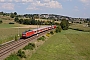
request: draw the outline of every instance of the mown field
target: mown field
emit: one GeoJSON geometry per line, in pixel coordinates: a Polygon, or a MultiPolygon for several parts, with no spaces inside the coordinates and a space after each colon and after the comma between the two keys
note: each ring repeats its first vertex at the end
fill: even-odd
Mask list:
{"type": "Polygon", "coordinates": [[[0,24],[0,29],[3,28],[9,28],[14,27],[18,27],[18,25],[14,24],[0,24]]]}
{"type": "Polygon", "coordinates": [[[85,31],[86,32],[90,32],[90,27],[88,27],[86,23],[82,24],[74,24],[68,27],[75,30],[85,31]]]}
{"type": "Polygon", "coordinates": [[[60,32],[62,33],[58,33],[51,37],[39,48],[38,47],[38,51],[37,49],[36,51],[32,56],[30,59],[29,57],[25,60],[90,60],[90,32],[84,32],[72,30],[68,30],[64,31],[60,32]]]}

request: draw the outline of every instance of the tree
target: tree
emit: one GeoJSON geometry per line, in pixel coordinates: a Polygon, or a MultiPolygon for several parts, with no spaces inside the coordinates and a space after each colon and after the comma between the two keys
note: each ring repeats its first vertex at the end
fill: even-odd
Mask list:
{"type": "Polygon", "coordinates": [[[23,23],[23,19],[20,19],[19,22],[21,25],[23,23]]]}
{"type": "Polygon", "coordinates": [[[68,30],[69,24],[68,20],[64,19],[63,18],[60,24],[62,29],[64,30],[68,30]]]}
{"type": "Polygon", "coordinates": [[[0,20],[0,25],[2,22],[2,20],[0,20]]]}
{"type": "Polygon", "coordinates": [[[3,13],[3,16],[7,15],[5,14],[7,13],[3,13]]]}
{"type": "Polygon", "coordinates": [[[90,27],[90,22],[88,22],[88,27],[90,27]]]}
{"type": "Polygon", "coordinates": [[[3,15],[3,10],[1,13],[0,11],[0,15],[3,15]]]}
{"type": "Polygon", "coordinates": [[[57,26],[55,31],[56,33],[61,32],[61,27],[59,26],[57,26]]]}
{"type": "Polygon", "coordinates": [[[33,18],[31,21],[32,26],[33,25],[37,24],[36,23],[36,22],[33,18]]]}
{"type": "Polygon", "coordinates": [[[14,15],[17,15],[17,12],[14,12],[14,15]]]}
{"type": "Polygon", "coordinates": [[[23,21],[23,25],[24,24],[30,25],[31,24],[31,20],[29,19],[24,19],[23,21]]]}
{"type": "Polygon", "coordinates": [[[15,17],[14,21],[17,22],[19,21],[18,17],[15,17]]]}
{"type": "Polygon", "coordinates": [[[90,18],[86,18],[88,19],[86,20],[90,22],[90,18]]]}
{"type": "Polygon", "coordinates": [[[10,16],[12,18],[14,18],[15,16],[12,12],[10,16]]]}

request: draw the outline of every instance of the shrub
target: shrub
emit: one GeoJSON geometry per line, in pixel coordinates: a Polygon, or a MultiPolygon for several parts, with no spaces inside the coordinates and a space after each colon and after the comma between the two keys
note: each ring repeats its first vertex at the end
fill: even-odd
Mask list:
{"type": "Polygon", "coordinates": [[[19,40],[18,39],[16,35],[15,37],[15,41],[19,40]]]}
{"type": "Polygon", "coordinates": [[[15,24],[12,22],[8,23],[11,24],[15,24]]]}
{"type": "Polygon", "coordinates": [[[45,36],[41,36],[44,38],[45,38],[45,36]]]}
{"type": "Polygon", "coordinates": [[[44,41],[45,40],[45,36],[43,36],[39,38],[36,40],[40,40],[44,41]]]}
{"type": "Polygon", "coordinates": [[[61,28],[58,26],[55,31],[56,33],[61,32],[61,28]]]}
{"type": "Polygon", "coordinates": [[[10,56],[5,59],[6,60],[20,60],[19,57],[15,54],[11,54],[10,56]]]}
{"type": "Polygon", "coordinates": [[[50,37],[50,33],[47,33],[46,36],[49,37],[50,37]]]}
{"type": "Polygon", "coordinates": [[[18,56],[22,58],[26,58],[25,52],[20,49],[17,53],[17,57],[18,56]]]}
{"type": "Polygon", "coordinates": [[[22,49],[26,50],[29,49],[29,50],[33,50],[35,48],[35,44],[34,43],[30,43],[22,49]]]}
{"type": "Polygon", "coordinates": [[[20,34],[20,38],[22,38],[22,34],[20,34]]]}
{"type": "Polygon", "coordinates": [[[49,31],[51,32],[49,33],[53,35],[55,33],[53,31],[49,31]]]}
{"type": "Polygon", "coordinates": [[[35,44],[34,43],[30,43],[28,44],[35,48],[35,44]]]}

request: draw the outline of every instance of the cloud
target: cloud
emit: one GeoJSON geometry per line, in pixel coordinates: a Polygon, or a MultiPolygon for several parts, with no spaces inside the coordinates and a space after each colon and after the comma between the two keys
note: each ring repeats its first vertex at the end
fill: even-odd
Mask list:
{"type": "Polygon", "coordinates": [[[81,2],[86,3],[90,2],[90,0],[80,0],[81,2]]]}
{"type": "MultiPolygon", "coordinates": [[[[18,3],[30,5],[25,9],[27,9],[31,10],[29,9],[33,10],[31,9],[40,10],[38,9],[42,10],[41,9],[36,7],[50,8],[57,9],[57,8],[62,9],[63,8],[61,3],[56,0],[0,0],[1,4],[3,2],[4,3],[2,7],[2,8],[6,9],[14,9],[14,5],[13,4],[18,3]],[[11,2],[12,4],[10,4],[11,2]],[[7,3],[9,4],[6,4],[7,3]],[[10,7],[10,5],[11,5],[11,6],[10,7]],[[9,7],[7,7],[7,6],[8,6],[9,7]],[[33,7],[33,8],[32,9],[32,7],[33,7]],[[5,8],[5,7],[6,7],[6,8],[5,8]]],[[[71,1],[72,0],[70,0],[70,1],[71,1]]]]}
{"type": "Polygon", "coordinates": [[[90,0],[79,0],[86,5],[90,5],[90,0]]]}
{"type": "Polygon", "coordinates": [[[74,8],[74,11],[79,11],[78,7],[76,5],[74,8]]]}
{"type": "Polygon", "coordinates": [[[12,2],[14,0],[9,0],[7,1],[12,2]]]}
{"type": "Polygon", "coordinates": [[[12,10],[14,10],[14,4],[10,3],[5,3],[1,4],[0,10],[1,9],[12,10]]]}
{"type": "Polygon", "coordinates": [[[22,1],[20,0],[14,0],[12,1],[18,2],[22,1]]]}
{"type": "Polygon", "coordinates": [[[42,0],[45,2],[50,2],[50,0],[42,0]]]}
{"type": "Polygon", "coordinates": [[[0,2],[4,2],[4,0],[0,0],[0,2]]]}
{"type": "MultiPolygon", "coordinates": [[[[31,9],[33,6],[36,11],[36,6],[37,7],[41,7],[48,8],[57,8],[62,9],[62,7],[61,3],[57,2],[59,1],[49,0],[37,1],[39,0],[32,2],[28,8],[26,9],[31,9]]],[[[37,9],[37,10],[40,9],[40,8],[37,9]]]]}
{"type": "Polygon", "coordinates": [[[47,8],[51,8],[58,9],[56,8],[62,9],[62,5],[57,1],[51,0],[40,0],[42,1],[38,0],[40,1],[37,0],[35,1],[34,1],[25,9],[30,10],[43,10],[42,7],[47,8]]]}
{"type": "Polygon", "coordinates": [[[62,6],[58,1],[51,1],[47,3],[45,3],[45,5],[46,7],[51,8],[60,8],[61,10],[62,6]]]}
{"type": "Polygon", "coordinates": [[[69,1],[73,1],[71,0],[63,0],[62,1],[66,2],[69,1]]]}
{"type": "Polygon", "coordinates": [[[33,0],[23,0],[21,1],[25,3],[29,2],[33,2],[33,0]]]}
{"type": "Polygon", "coordinates": [[[40,8],[34,7],[30,7],[29,5],[29,7],[25,9],[30,10],[42,10],[40,8]]]}

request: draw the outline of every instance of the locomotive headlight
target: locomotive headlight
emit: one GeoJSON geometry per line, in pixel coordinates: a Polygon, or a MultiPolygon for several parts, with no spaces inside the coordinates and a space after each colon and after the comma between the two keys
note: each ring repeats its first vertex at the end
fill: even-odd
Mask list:
{"type": "Polygon", "coordinates": [[[27,35],[22,35],[25,36],[27,35]]]}

